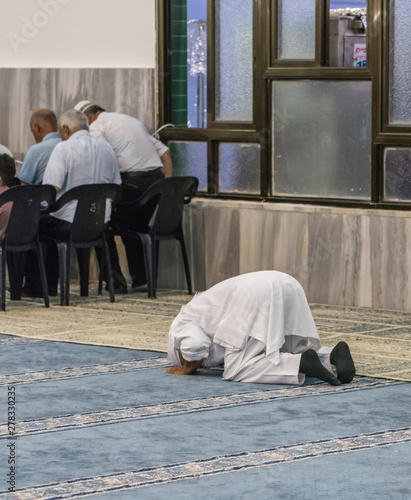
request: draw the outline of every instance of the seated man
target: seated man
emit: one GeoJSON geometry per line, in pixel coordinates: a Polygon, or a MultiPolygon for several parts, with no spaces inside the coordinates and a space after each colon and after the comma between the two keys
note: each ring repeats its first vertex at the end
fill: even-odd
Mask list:
{"type": "MultiPolygon", "coordinates": [[[[44,172],[48,163],[51,154],[57,144],[61,142],[61,138],[58,132],[58,127],[56,115],[53,111],[46,109],[40,109],[32,114],[30,122],[30,129],[35,140],[36,144],[30,147],[26,154],[18,176],[21,184],[32,184],[37,185],[42,183],[44,172]]],[[[25,282],[23,289],[23,295],[31,297],[42,297],[43,294],[36,270],[33,275],[31,270],[38,268],[37,257],[33,251],[29,251],[21,254],[12,255],[13,267],[16,273],[25,270],[24,274],[25,282]]],[[[20,300],[21,291],[12,297],[20,300]]]]}
{"type": "MultiPolygon", "coordinates": [[[[150,135],[144,125],[135,118],[121,113],[107,112],[101,107],[88,101],[82,101],[74,108],[86,114],[90,125],[90,132],[93,137],[105,139],[112,147],[116,154],[122,181],[122,202],[130,202],[138,199],[151,184],[166,177],[172,177],[172,162],[169,148],[150,135]]],[[[135,288],[146,284],[144,257],[141,242],[132,239],[123,238],[130,275],[132,279],[132,287],[135,288]]],[[[117,287],[121,293],[127,293],[126,280],[122,274],[118,259],[114,238],[110,238],[109,245],[114,277],[117,281],[117,287]]]]}
{"type": "MultiPolygon", "coordinates": [[[[0,153],[0,194],[1,194],[8,190],[14,178],[16,172],[15,161],[11,155],[7,153],[0,153]]],[[[21,294],[21,274],[17,272],[12,258],[14,253],[7,254],[8,271],[9,275],[10,293],[11,297],[14,297],[21,294]]],[[[0,207],[0,242],[4,239],[12,207],[12,203],[10,202],[0,207]]]]}
{"type": "Polygon", "coordinates": [[[351,382],[355,373],[355,367],[347,344],[341,341],[333,348],[321,347],[318,334],[302,287],[295,279],[284,273],[273,271],[263,271],[242,275],[226,280],[195,296],[190,303],[183,307],[171,326],[169,333],[168,355],[174,366],[165,373],[188,375],[193,374],[201,367],[211,367],[224,365],[223,380],[273,384],[303,384],[306,376],[315,377],[335,386],[351,382]]]}
{"type": "MultiPolygon", "coordinates": [[[[84,114],[74,110],[69,110],[59,118],[59,131],[63,142],[57,145],[51,155],[43,177],[43,184],[48,184],[54,186],[57,192],[57,198],[61,197],[64,193],[75,187],[86,184],[113,183],[120,185],[121,181],[115,154],[111,147],[106,141],[95,139],[90,135],[87,119],[84,114]]],[[[67,233],[74,218],[75,208],[75,202],[72,202],[57,212],[42,218],[40,225],[41,233],[52,237],[67,233]]],[[[46,268],[50,293],[56,293],[59,273],[58,268],[58,257],[57,248],[54,244],[46,253],[46,268]]],[[[110,219],[111,207],[107,207],[106,220],[110,219]]]]}
{"type": "Polygon", "coordinates": [[[30,129],[34,137],[36,144],[30,147],[25,157],[19,174],[19,178],[22,184],[41,184],[43,179],[43,175],[49,160],[51,154],[57,144],[61,142],[61,138],[58,129],[57,118],[53,111],[46,109],[41,109],[33,113],[30,122],[30,129]]]}
{"type": "MultiPolygon", "coordinates": [[[[0,195],[4,192],[9,189],[9,185],[14,177],[16,171],[14,158],[7,153],[0,153],[0,195]]],[[[0,207],[0,241],[2,241],[5,233],[10,215],[11,209],[12,207],[10,202],[0,207]]]]}

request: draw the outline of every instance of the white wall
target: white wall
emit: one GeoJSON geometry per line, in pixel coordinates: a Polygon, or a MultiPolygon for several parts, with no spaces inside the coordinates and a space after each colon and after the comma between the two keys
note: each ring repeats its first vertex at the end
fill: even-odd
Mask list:
{"type": "Polygon", "coordinates": [[[2,0],[0,22],[0,67],[7,68],[154,68],[156,39],[155,26],[155,0],[2,0]]]}

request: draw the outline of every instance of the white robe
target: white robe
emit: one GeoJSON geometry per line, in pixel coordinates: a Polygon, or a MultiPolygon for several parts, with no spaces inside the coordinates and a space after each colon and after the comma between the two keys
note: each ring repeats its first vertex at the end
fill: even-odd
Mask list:
{"type": "Polygon", "coordinates": [[[171,326],[169,333],[168,355],[174,365],[180,365],[177,349],[181,351],[183,357],[188,361],[204,359],[204,367],[210,367],[224,364],[223,378],[227,380],[250,382],[303,384],[305,377],[299,371],[301,353],[310,348],[315,348],[321,357],[330,353],[330,348],[321,348],[318,333],[302,287],[292,276],[276,271],[262,271],[242,275],[226,280],[195,296],[190,303],[183,307],[171,326]]]}

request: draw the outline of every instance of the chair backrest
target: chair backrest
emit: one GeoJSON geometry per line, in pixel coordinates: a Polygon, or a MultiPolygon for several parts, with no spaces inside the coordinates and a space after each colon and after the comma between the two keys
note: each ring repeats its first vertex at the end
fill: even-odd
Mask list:
{"type": "Polygon", "coordinates": [[[166,236],[175,234],[181,228],[184,206],[185,204],[190,203],[191,199],[196,195],[198,188],[199,180],[195,177],[187,176],[185,177],[174,177],[163,179],[158,181],[149,188],[153,194],[158,193],[160,197],[159,205],[154,224],[156,236],[166,236]]]}
{"type": "Polygon", "coordinates": [[[71,229],[71,239],[72,243],[89,243],[100,240],[105,226],[106,200],[110,199],[115,201],[121,190],[119,185],[106,183],[104,184],[91,184],[78,186],[70,190],[63,195],[52,208],[53,212],[71,201],[77,201],[77,205],[71,229]]]}
{"type": "Polygon", "coordinates": [[[0,195],[0,206],[12,202],[11,211],[5,235],[8,246],[23,246],[32,244],[36,237],[38,230],[41,211],[54,203],[56,195],[56,191],[53,186],[45,185],[24,185],[12,187],[0,195]]]}
{"type": "Polygon", "coordinates": [[[158,207],[160,196],[156,188],[152,189],[155,184],[153,184],[136,200],[131,202],[119,203],[114,206],[111,222],[114,230],[118,233],[125,230],[148,232],[152,226],[151,222],[158,207]]]}

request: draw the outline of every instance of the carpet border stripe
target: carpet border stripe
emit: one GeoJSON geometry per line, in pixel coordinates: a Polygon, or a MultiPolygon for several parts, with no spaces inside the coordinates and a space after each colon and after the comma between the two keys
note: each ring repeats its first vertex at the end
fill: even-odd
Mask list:
{"type": "MultiPolygon", "coordinates": [[[[342,454],[371,450],[378,448],[411,443],[411,427],[395,429],[304,443],[225,455],[175,464],[171,464],[137,470],[77,479],[15,490],[14,499],[34,500],[40,498],[44,500],[66,500],[112,492],[116,492],[172,483],[176,481],[194,479],[264,467],[342,454]]],[[[0,495],[0,499],[10,498],[10,493],[2,491],[0,495]]]]}
{"type": "MultiPolygon", "coordinates": [[[[107,425],[164,417],[172,417],[208,411],[212,411],[236,407],[275,402],[276,401],[337,394],[404,384],[403,382],[362,378],[356,378],[352,384],[333,387],[326,384],[318,384],[302,386],[287,386],[273,389],[181,400],[155,404],[135,406],[106,410],[56,416],[16,422],[16,436],[20,438],[33,435],[75,430],[96,426],[107,425]]],[[[0,440],[8,439],[8,430],[7,425],[0,425],[0,440]]]]}

